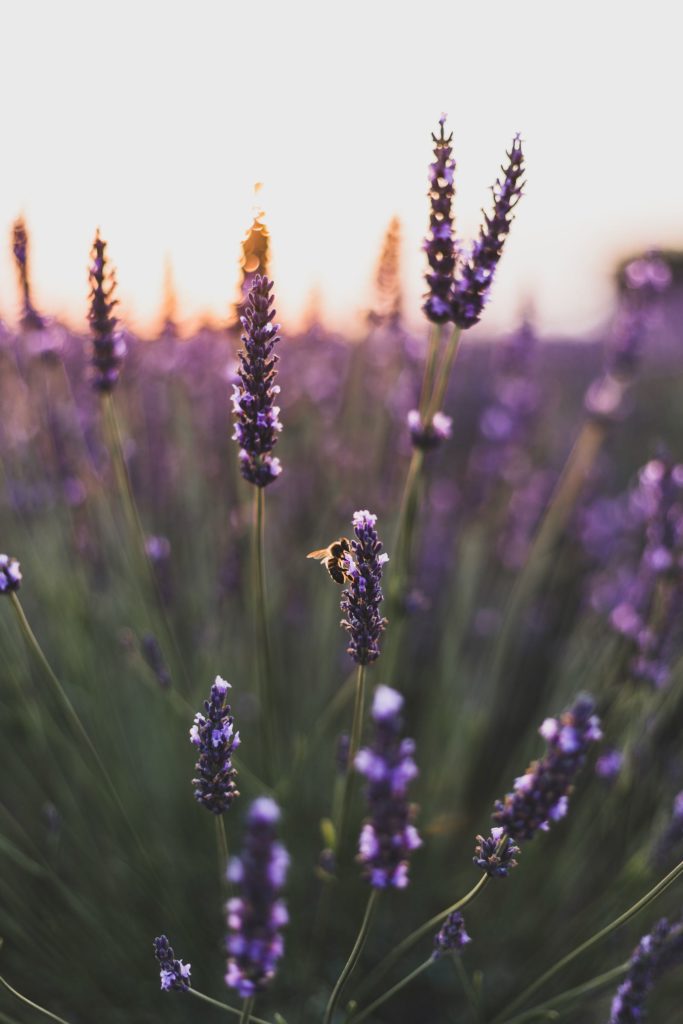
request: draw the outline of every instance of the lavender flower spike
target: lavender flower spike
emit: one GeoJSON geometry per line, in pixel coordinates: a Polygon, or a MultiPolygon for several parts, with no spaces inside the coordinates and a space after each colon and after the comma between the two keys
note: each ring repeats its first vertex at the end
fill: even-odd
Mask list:
{"type": "Polygon", "coordinates": [[[415,808],[407,802],[406,793],[409,784],[419,773],[413,758],[415,745],[412,739],[401,739],[403,697],[396,691],[381,684],[376,688],[372,710],[374,736],[372,745],[359,751],[355,759],[355,769],[368,779],[366,792],[370,813],[360,833],[358,860],[363,864],[366,877],[374,888],[405,888],[408,883],[408,865],[410,854],[422,844],[413,822],[415,808]]]}
{"type": "Polygon", "coordinates": [[[96,234],[91,253],[92,262],[89,270],[90,292],[90,306],[89,319],[93,336],[94,351],[92,363],[95,372],[94,379],[94,388],[103,393],[111,392],[118,381],[121,365],[126,352],[126,343],[117,327],[118,319],[112,314],[117,301],[114,297],[116,286],[115,273],[107,267],[106,242],[100,238],[99,229],[96,234]]]}
{"type": "Polygon", "coordinates": [[[242,476],[251,483],[263,489],[281,474],[280,460],[270,455],[277,442],[277,434],[282,428],[279,418],[280,408],[272,401],[281,389],[275,384],[277,357],[273,348],[279,340],[279,325],[272,323],[276,311],[270,308],[273,302],[272,290],[273,284],[266,276],[255,275],[241,320],[245,332],[242,336],[244,350],[239,353],[240,364],[238,372],[240,384],[233,387],[232,404],[236,420],[233,435],[240,447],[239,457],[242,476]]]}
{"type": "Polygon", "coordinates": [[[608,1024],[634,1024],[645,1019],[646,1015],[645,1003],[650,991],[660,975],[668,968],[679,962],[683,953],[683,928],[680,922],[672,926],[666,918],[662,918],[649,933],[643,937],[632,954],[628,973],[625,979],[619,986],[611,1004],[611,1011],[608,1024]]]}
{"type": "Polygon", "coordinates": [[[547,753],[539,760],[533,762],[524,774],[516,779],[513,792],[506,795],[503,801],[497,801],[492,817],[496,825],[515,841],[532,839],[538,830],[548,831],[550,821],[558,821],[566,815],[574,778],[584,762],[590,745],[602,737],[599,720],[594,711],[594,702],[588,695],[578,697],[573,707],[558,718],[547,718],[538,730],[548,745],[547,753]]]}
{"type": "Polygon", "coordinates": [[[491,877],[506,878],[509,874],[510,870],[517,866],[516,856],[521,852],[509,836],[506,836],[503,827],[493,827],[488,838],[478,834],[476,838],[475,855],[473,859],[473,863],[491,877]]]}
{"type": "Polygon", "coordinates": [[[187,991],[190,987],[191,964],[184,964],[182,960],[175,959],[173,950],[166,936],[162,935],[154,939],[154,954],[160,965],[160,973],[161,989],[165,991],[187,991]]]}
{"type": "Polygon", "coordinates": [[[460,911],[453,911],[446,919],[442,927],[435,937],[432,959],[438,959],[448,953],[454,954],[460,953],[471,940],[465,929],[464,919],[460,911]]]}
{"type": "Polygon", "coordinates": [[[8,594],[18,590],[23,577],[20,568],[20,564],[18,560],[5,554],[0,554],[0,593],[8,594]]]}
{"type": "Polygon", "coordinates": [[[456,257],[452,209],[455,162],[452,157],[452,134],[445,136],[445,126],[446,114],[439,119],[440,130],[439,135],[431,135],[434,142],[434,160],[429,169],[430,191],[430,230],[424,245],[430,269],[426,277],[429,289],[423,309],[428,319],[436,324],[450,321],[452,313],[451,305],[456,257]]]}
{"type": "Polygon", "coordinates": [[[190,733],[190,740],[200,751],[195,767],[197,775],[193,780],[195,799],[208,810],[217,815],[221,814],[230,808],[235,798],[240,795],[235,785],[236,771],[232,764],[232,754],[240,742],[239,732],[235,732],[234,721],[226,696],[230,685],[218,675],[211,689],[210,699],[204,702],[205,713],[196,713],[190,733]]]}
{"type": "Polygon", "coordinates": [[[279,808],[272,798],[261,797],[253,802],[248,813],[246,841],[241,856],[233,858],[229,863],[227,876],[238,888],[240,895],[227,902],[227,920],[229,931],[227,940],[228,960],[225,981],[228,986],[235,989],[241,997],[247,998],[263,990],[275,975],[278,962],[284,952],[284,942],[279,930],[288,923],[288,916],[285,904],[277,895],[285,883],[290,859],[285,849],[276,839],[276,827],[280,818],[279,808]]]}
{"type": "Polygon", "coordinates": [[[350,584],[342,593],[340,605],[344,617],[341,624],[350,634],[348,652],[357,664],[366,665],[376,660],[380,654],[379,642],[387,621],[381,616],[379,608],[383,598],[381,585],[383,566],[389,560],[389,556],[382,552],[382,545],[375,528],[378,517],[365,509],[354,513],[352,520],[355,536],[351,541],[351,551],[345,555],[344,570],[350,584]]]}
{"type": "Polygon", "coordinates": [[[493,187],[494,205],[492,216],[484,214],[484,224],[480,227],[479,237],[473,245],[469,258],[464,262],[455,289],[450,320],[464,330],[477,323],[486,304],[496,268],[502,254],[504,243],[510,228],[512,213],[522,193],[524,168],[521,138],[517,133],[507,154],[508,162],[506,167],[501,167],[503,178],[497,180],[493,187]]]}

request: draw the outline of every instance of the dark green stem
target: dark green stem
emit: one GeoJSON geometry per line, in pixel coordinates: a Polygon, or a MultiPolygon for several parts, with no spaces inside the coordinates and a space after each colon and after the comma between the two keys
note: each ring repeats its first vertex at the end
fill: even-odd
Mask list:
{"type": "Polygon", "coordinates": [[[275,713],[271,655],[268,625],[264,546],[265,540],[265,497],[264,488],[255,486],[254,505],[254,527],[253,542],[254,562],[253,566],[254,578],[254,602],[256,653],[257,690],[261,711],[264,749],[268,762],[266,775],[270,782],[275,776],[275,770],[277,762],[273,718],[275,713]]]}
{"type": "Polygon", "coordinates": [[[354,969],[362,953],[377,905],[380,894],[380,890],[373,888],[369,898],[361,926],[356,941],[349,957],[335,985],[326,1009],[323,1024],[331,1024],[336,1006],[346,983],[354,969]]]}
{"type": "Polygon", "coordinates": [[[216,829],[218,850],[219,862],[219,875],[222,882],[225,878],[225,873],[229,857],[225,824],[223,815],[216,815],[216,829]]]}
{"type": "Polygon", "coordinates": [[[474,900],[487,884],[490,876],[484,874],[475,886],[463,897],[455,903],[436,914],[412,932],[393,949],[367,977],[363,982],[360,991],[366,992],[406,953],[425,935],[434,931],[450,914],[462,909],[474,900]]]}
{"type": "Polygon", "coordinates": [[[24,996],[16,990],[0,975],[0,983],[15,997],[26,1005],[37,1011],[60,1024],[70,1024],[67,1021],[48,1010],[24,996]]]}
{"type": "Polygon", "coordinates": [[[338,801],[334,801],[339,808],[338,815],[334,815],[336,849],[340,849],[353,788],[353,778],[355,758],[359,748],[362,733],[363,717],[365,698],[365,677],[366,667],[359,664],[357,668],[354,705],[346,770],[341,781],[338,801]]]}
{"type": "Polygon", "coordinates": [[[242,1011],[240,1019],[240,1024],[248,1024],[251,1019],[251,1012],[253,1008],[255,1000],[255,996],[251,996],[244,999],[242,1011]]]}
{"type": "Polygon", "coordinates": [[[442,334],[442,324],[433,324],[429,333],[429,338],[419,405],[420,416],[423,422],[432,396],[437,362],[442,334]]]}
{"type": "Polygon", "coordinates": [[[431,966],[434,960],[430,957],[377,999],[358,1014],[353,1014],[351,1019],[354,1024],[359,1024],[364,1020],[380,1006],[400,991],[428,968],[431,966]]]}
{"type": "Polygon", "coordinates": [[[543,974],[506,1007],[505,1011],[496,1016],[491,1024],[502,1024],[508,1015],[523,1005],[527,999],[560,971],[589,949],[620,927],[655,900],[683,874],[683,862],[680,862],[676,867],[632,906],[613,921],[565,956],[543,974]]]}
{"type": "Polygon", "coordinates": [[[252,1015],[243,1018],[243,1011],[237,1008],[221,1002],[206,995],[193,988],[189,988],[187,994],[197,998],[206,1003],[238,1017],[242,1020],[251,1022],[251,1024],[270,1024],[270,1022],[252,1015]]]}
{"type": "Polygon", "coordinates": [[[462,329],[454,326],[445,348],[444,355],[438,373],[431,398],[427,406],[425,426],[430,425],[434,416],[443,403],[453,364],[457,354],[462,333],[462,329]]]}
{"type": "Polygon", "coordinates": [[[548,1012],[581,999],[613,984],[626,974],[630,967],[630,963],[628,961],[580,985],[566,991],[512,1018],[506,1018],[504,1024],[522,1024],[535,1018],[544,1015],[548,1012]]]}

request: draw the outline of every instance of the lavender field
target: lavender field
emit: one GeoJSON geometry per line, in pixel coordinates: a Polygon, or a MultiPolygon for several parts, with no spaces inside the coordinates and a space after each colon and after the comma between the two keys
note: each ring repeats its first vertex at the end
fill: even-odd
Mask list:
{"type": "Polygon", "coordinates": [[[362,337],[344,338],[314,313],[302,332],[279,323],[267,225],[257,217],[243,243],[238,300],[221,325],[183,334],[170,295],[156,336],[143,338],[128,329],[115,304],[127,273],[98,231],[90,256],[88,321],[76,332],[40,308],[32,290],[30,237],[20,218],[11,239],[21,304],[20,320],[0,324],[0,652],[0,1021],[75,1024],[236,1019],[274,1024],[396,1022],[621,1024],[680,1020],[683,937],[683,528],[681,261],[675,252],[630,253],[614,271],[614,311],[598,337],[573,339],[542,336],[529,307],[501,338],[486,334],[486,306],[525,202],[523,140],[510,141],[478,235],[470,243],[454,229],[454,145],[444,117],[434,130],[427,197],[423,326],[415,331],[405,309],[401,225],[392,220],[382,246],[362,337]]]}

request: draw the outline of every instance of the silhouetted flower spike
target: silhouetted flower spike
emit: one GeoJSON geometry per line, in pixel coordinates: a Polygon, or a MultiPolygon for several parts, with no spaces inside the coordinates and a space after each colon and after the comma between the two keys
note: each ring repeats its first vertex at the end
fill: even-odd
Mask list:
{"type": "Polygon", "coordinates": [[[192,781],[195,787],[194,796],[199,803],[214,814],[221,814],[230,808],[235,798],[240,795],[235,783],[237,773],[232,764],[232,754],[240,742],[239,732],[235,732],[234,721],[226,696],[230,685],[218,675],[211,689],[210,699],[204,702],[205,713],[197,713],[190,731],[190,740],[200,751],[195,767],[197,775],[192,781]]]}
{"type": "Polygon", "coordinates": [[[494,206],[492,215],[484,214],[484,223],[480,229],[479,236],[473,245],[468,259],[463,262],[455,287],[451,319],[464,330],[477,323],[488,299],[496,268],[502,254],[504,243],[509,231],[514,209],[521,196],[523,185],[524,161],[521,138],[517,133],[507,155],[508,161],[506,166],[501,168],[503,176],[493,187],[494,206]]]}
{"type": "Polygon", "coordinates": [[[505,878],[518,863],[515,858],[519,855],[520,850],[509,836],[505,836],[505,830],[501,827],[493,827],[489,837],[477,836],[473,863],[491,877],[505,878]]]}
{"type": "Polygon", "coordinates": [[[162,935],[154,939],[154,954],[160,965],[160,973],[161,989],[165,991],[187,991],[190,987],[191,964],[184,964],[182,960],[175,959],[173,950],[166,936],[162,935]]]}
{"type": "Polygon", "coordinates": [[[662,918],[651,931],[641,939],[631,957],[629,971],[624,981],[620,984],[612,1001],[610,1015],[608,1024],[636,1024],[646,1018],[645,1003],[648,995],[658,977],[669,967],[679,960],[683,949],[681,942],[682,930],[680,924],[672,926],[667,919],[662,918]]]}
{"type": "Polygon", "coordinates": [[[229,863],[227,877],[237,888],[240,895],[227,902],[227,919],[229,931],[227,942],[228,955],[226,984],[245,998],[263,990],[275,975],[278,962],[284,952],[284,944],[280,929],[288,923],[288,916],[285,903],[277,896],[285,882],[289,864],[289,857],[285,849],[276,839],[276,827],[280,818],[279,808],[272,798],[261,797],[254,801],[248,813],[246,839],[241,856],[233,858],[229,863]]]}
{"type": "Polygon", "coordinates": [[[20,564],[18,560],[5,554],[0,554],[0,594],[4,593],[7,594],[18,590],[23,577],[20,568],[20,564]]]}
{"type": "Polygon", "coordinates": [[[434,147],[434,161],[429,168],[430,192],[430,229],[424,244],[430,269],[426,276],[429,289],[423,308],[428,319],[436,323],[447,323],[453,315],[451,306],[456,256],[452,209],[454,190],[454,175],[456,164],[452,157],[452,134],[445,135],[446,114],[439,119],[440,130],[438,136],[433,134],[434,147]]]}
{"type": "Polygon", "coordinates": [[[99,391],[105,393],[112,391],[118,380],[122,363],[126,352],[126,345],[121,333],[117,328],[118,321],[112,312],[118,301],[114,298],[116,286],[115,275],[108,265],[106,253],[106,242],[101,238],[98,229],[91,253],[91,264],[89,269],[90,293],[90,303],[89,320],[93,335],[94,351],[92,361],[94,369],[94,387],[99,391]]]}
{"type": "Polygon", "coordinates": [[[434,939],[434,948],[431,959],[438,959],[448,953],[455,954],[460,953],[471,940],[465,929],[464,918],[458,910],[449,915],[434,939]]]}
{"type": "Polygon", "coordinates": [[[40,329],[45,326],[45,322],[35,308],[31,298],[31,293],[28,254],[28,235],[23,217],[19,217],[13,224],[12,235],[12,245],[22,296],[22,315],[21,320],[24,327],[36,329],[40,329]]]}
{"type": "Polygon", "coordinates": [[[244,348],[239,354],[238,374],[241,384],[233,386],[232,405],[236,420],[233,435],[240,447],[239,457],[242,476],[256,486],[265,487],[278,477],[282,470],[280,460],[270,454],[277,443],[277,434],[282,428],[279,418],[280,408],[273,402],[280,389],[275,383],[277,358],[273,348],[279,340],[279,325],[272,323],[276,311],[271,308],[273,301],[272,290],[273,284],[266,276],[255,275],[241,320],[245,332],[242,336],[244,348]]]}
{"type": "Polygon", "coordinates": [[[403,697],[396,691],[382,684],[376,688],[372,710],[374,733],[372,744],[357,753],[354,768],[368,779],[366,793],[370,813],[360,832],[358,861],[364,866],[365,876],[374,888],[405,888],[408,883],[408,868],[410,854],[421,845],[421,839],[413,823],[414,807],[408,803],[406,796],[408,785],[419,773],[413,758],[415,747],[414,740],[401,738],[403,697]]]}
{"type": "Polygon", "coordinates": [[[375,529],[377,516],[364,509],[354,513],[352,520],[355,536],[351,541],[351,551],[345,555],[344,571],[349,581],[348,588],[342,592],[340,607],[344,617],[340,625],[348,631],[350,638],[348,652],[357,664],[366,665],[376,660],[380,654],[380,638],[386,626],[386,621],[379,611],[383,596],[381,585],[383,566],[389,560],[389,556],[382,552],[382,544],[375,529]]]}
{"type": "Polygon", "coordinates": [[[548,745],[547,753],[540,760],[532,762],[525,774],[515,780],[513,792],[506,795],[503,801],[497,801],[492,817],[496,825],[502,827],[504,832],[516,841],[532,839],[538,830],[547,831],[551,821],[558,821],[566,815],[574,778],[584,762],[590,745],[602,737],[599,721],[592,698],[580,695],[572,708],[557,718],[547,718],[538,730],[548,745]]]}

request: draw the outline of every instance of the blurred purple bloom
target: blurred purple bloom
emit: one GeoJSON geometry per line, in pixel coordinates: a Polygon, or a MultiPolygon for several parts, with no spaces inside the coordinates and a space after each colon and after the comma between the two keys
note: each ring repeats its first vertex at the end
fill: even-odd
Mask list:
{"type": "Polygon", "coordinates": [[[9,593],[17,591],[19,588],[23,577],[20,568],[20,564],[18,560],[5,554],[0,554],[0,593],[9,593]]]}
{"type": "Polygon", "coordinates": [[[631,956],[629,970],[625,980],[620,984],[612,1001],[610,1017],[608,1024],[635,1024],[645,1019],[646,1013],[646,1000],[654,984],[665,970],[680,961],[683,950],[683,929],[681,924],[671,925],[667,919],[663,917],[650,932],[642,938],[631,956]]]}
{"type": "Polygon", "coordinates": [[[579,696],[572,708],[557,718],[547,718],[538,729],[548,748],[544,757],[531,763],[526,772],[515,780],[513,791],[501,801],[497,801],[492,817],[496,825],[516,841],[532,839],[538,830],[547,830],[551,821],[558,821],[566,815],[574,778],[584,762],[590,745],[602,737],[599,720],[596,714],[593,699],[587,696],[579,696]]]}
{"type": "Polygon", "coordinates": [[[434,161],[429,168],[430,230],[424,245],[430,269],[426,276],[428,291],[423,309],[428,319],[435,323],[445,323],[451,319],[451,306],[456,258],[452,209],[455,162],[452,157],[452,134],[445,135],[446,114],[439,119],[439,135],[431,135],[434,142],[434,161]]]}
{"type": "Polygon", "coordinates": [[[358,859],[363,866],[365,876],[374,888],[405,888],[408,883],[408,866],[411,853],[421,845],[421,839],[413,823],[414,809],[406,800],[407,787],[419,772],[414,761],[415,743],[410,739],[401,739],[403,697],[394,689],[381,685],[376,688],[372,710],[374,733],[371,746],[363,748],[356,754],[355,769],[367,778],[366,795],[370,813],[361,830],[358,859]]]}
{"type": "Polygon", "coordinates": [[[289,922],[286,906],[278,894],[284,886],[289,865],[289,857],[285,849],[276,839],[276,827],[280,819],[280,810],[272,798],[260,797],[253,802],[248,812],[246,838],[241,855],[230,860],[227,877],[237,888],[239,896],[230,899],[227,904],[228,935],[227,940],[228,959],[225,980],[228,986],[235,989],[241,997],[247,998],[265,989],[275,975],[278,962],[284,952],[284,942],[280,930],[289,922]]]}
{"type": "Polygon", "coordinates": [[[452,418],[440,411],[436,412],[429,423],[423,423],[418,409],[411,409],[407,416],[407,421],[413,446],[419,449],[427,451],[438,447],[446,440],[451,439],[452,429],[452,418]]]}
{"type": "Polygon", "coordinates": [[[94,372],[94,386],[96,390],[105,393],[112,391],[118,380],[122,363],[126,352],[126,345],[121,333],[117,328],[117,318],[112,314],[117,301],[114,297],[116,286],[115,274],[108,266],[106,252],[106,242],[100,238],[99,229],[96,234],[91,253],[91,265],[89,270],[90,292],[90,303],[89,320],[93,337],[94,351],[92,361],[94,372]]]}
{"type": "Polygon", "coordinates": [[[607,751],[596,760],[595,770],[598,777],[610,781],[614,779],[619,773],[623,765],[623,754],[615,748],[607,751]]]}
{"type": "Polygon", "coordinates": [[[431,959],[438,959],[445,954],[450,953],[454,954],[460,953],[471,940],[465,929],[464,918],[460,912],[456,911],[449,914],[441,928],[434,938],[434,948],[431,959]]]}
{"type": "Polygon", "coordinates": [[[191,966],[174,957],[174,952],[166,936],[162,935],[154,939],[154,954],[160,965],[160,973],[161,989],[165,991],[187,991],[190,987],[190,980],[191,966]]]}
{"type": "Polygon", "coordinates": [[[280,408],[273,402],[280,389],[275,382],[278,357],[273,350],[279,339],[279,325],[272,323],[276,313],[271,307],[274,300],[272,294],[273,283],[264,276],[255,274],[241,321],[245,332],[242,336],[244,348],[239,354],[238,385],[233,386],[232,402],[235,419],[233,438],[240,446],[239,458],[242,476],[257,487],[265,487],[281,474],[280,460],[271,455],[282,427],[279,418],[280,408]]]}
{"type": "Polygon", "coordinates": [[[341,625],[350,635],[348,652],[358,665],[366,665],[376,660],[380,654],[380,639],[387,623],[380,613],[380,607],[383,597],[381,585],[383,568],[390,556],[382,552],[382,544],[375,529],[377,517],[366,510],[354,512],[353,521],[355,538],[351,539],[351,552],[345,556],[345,572],[350,581],[347,589],[342,592],[340,607],[344,616],[341,625]]]}
{"type": "Polygon", "coordinates": [[[497,180],[493,188],[494,206],[492,216],[484,214],[484,223],[480,229],[479,237],[473,244],[468,258],[464,260],[458,274],[452,304],[451,320],[460,328],[467,329],[479,321],[493,281],[495,270],[502,254],[504,243],[510,228],[513,212],[522,194],[523,185],[524,161],[521,139],[517,133],[507,154],[508,164],[501,168],[503,178],[497,180]]]}
{"type": "Polygon", "coordinates": [[[235,782],[237,773],[232,764],[232,754],[240,742],[239,732],[235,732],[234,721],[227,699],[227,693],[230,685],[218,675],[211,689],[210,699],[204,702],[205,715],[200,712],[195,715],[194,723],[190,731],[190,742],[199,749],[199,756],[195,766],[196,777],[192,780],[195,799],[208,810],[217,815],[226,812],[239,795],[235,782]]]}

